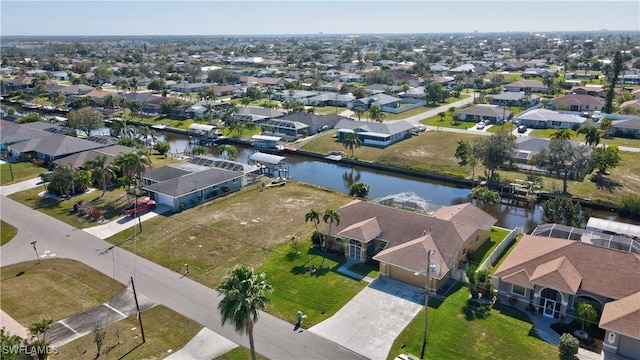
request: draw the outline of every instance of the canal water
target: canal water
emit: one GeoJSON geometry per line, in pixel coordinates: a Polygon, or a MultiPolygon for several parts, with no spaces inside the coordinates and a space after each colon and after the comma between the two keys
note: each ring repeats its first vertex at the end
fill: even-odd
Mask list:
{"type": "MultiPolygon", "coordinates": [[[[406,206],[412,206],[419,203],[428,210],[434,210],[438,207],[467,202],[470,189],[456,186],[452,184],[400,174],[379,171],[372,169],[316,160],[291,154],[286,154],[290,177],[293,180],[319,185],[336,191],[347,192],[353,183],[361,182],[370,186],[369,199],[378,199],[391,196],[400,201],[406,201],[406,206]]],[[[524,226],[526,232],[532,231],[538,224],[542,223],[542,209],[540,205],[525,208],[506,204],[480,206],[486,211],[498,219],[497,225],[508,228],[514,228],[518,226],[524,226]]],[[[185,135],[156,130],[158,140],[167,141],[171,147],[171,153],[180,153],[189,152],[193,146],[185,135]]],[[[623,218],[617,219],[615,212],[609,212],[584,209],[585,220],[590,216],[595,216],[612,220],[631,221],[623,218]]],[[[239,147],[238,161],[246,162],[250,155],[254,153],[255,149],[239,147]]],[[[108,127],[93,131],[93,134],[109,135],[108,127]]],[[[212,155],[220,155],[216,147],[209,147],[208,152],[212,155]]]]}

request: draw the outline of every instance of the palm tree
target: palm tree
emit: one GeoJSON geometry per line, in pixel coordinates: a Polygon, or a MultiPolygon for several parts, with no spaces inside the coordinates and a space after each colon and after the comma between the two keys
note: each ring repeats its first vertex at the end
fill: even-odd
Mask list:
{"type": "Polygon", "coordinates": [[[221,154],[226,153],[228,159],[234,161],[236,160],[239,153],[237,148],[235,147],[236,146],[223,144],[218,146],[218,149],[221,154]]]}
{"type": "Polygon", "coordinates": [[[149,146],[149,140],[154,141],[157,139],[156,132],[148,126],[140,126],[138,130],[138,137],[143,140],[144,143],[146,148],[150,147],[149,146]]]}
{"type": "Polygon", "coordinates": [[[600,141],[601,135],[601,131],[593,126],[582,125],[578,130],[576,134],[584,134],[585,138],[585,144],[590,147],[594,147],[598,146],[600,141]]]}
{"type": "Polygon", "coordinates": [[[316,233],[319,233],[318,224],[319,226],[320,218],[320,213],[315,210],[316,209],[311,208],[309,212],[305,214],[305,222],[312,222],[314,225],[316,229],[316,233]]]}
{"type": "Polygon", "coordinates": [[[127,153],[119,153],[114,160],[113,164],[121,169],[123,176],[130,178],[134,176],[138,186],[141,187],[141,177],[147,167],[152,167],[152,162],[144,153],[139,150],[137,150],[127,153]]]}
{"type": "Polygon", "coordinates": [[[441,122],[444,121],[445,115],[445,113],[444,112],[440,112],[437,114],[439,117],[441,122]]]}
{"type": "Polygon", "coordinates": [[[139,80],[137,77],[135,77],[131,79],[131,89],[135,94],[137,91],[139,80]]]}
{"type": "Polygon", "coordinates": [[[216,108],[215,107],[211,102],[208,102],[204,104],[205,111],[204,112],[204,113],[207,118],[207,119],[211,119],[211,115],[215,112],[216,108]]]}
{"type": "Polygon", "coordinates": [[[369,118],[375,121],[379,122],[383,122],[386,116],[382,111],[379,105],[375,104],[372,104],[368,110],[369,114],[369,118]]]}
{"type": "Polygon", "coordinates": [[[50,191],[62,195],[70,194],[75,195],[75,182],[76,172],[75,168],[71,165],[62,165],[55,167],[51,176],[48,187],[48,191],[50,191]]]}
{"type": "Polygon", "coordinates": [[[271,301],[265,296],[273,291],[273,287],[266,282],[266,275],[262,273],[255,274],[252,267],[244,266],[240,265],[235,267],[224,279],[217,289],[224,297],[218,305],[223,326],[228,322],[233,324],[237,333],[242,334],[248,333],[252,360],[256,360],[256,355],[253,334],[254,326],[258,319],[260,311],[265,309],[266,305],[271,301]]]}
{"type": "Polygon", "coordinates": [[[46,343],[46,333],[50,331],[53,320],[51,319],[42,319],[42,321],[38,322],[32,323],[28,328],[29,333],[38,337],[38,339],[43,341],[43,343],[46,343]],[[39,338],[42,336],[42,339],[39,338]]]}
{"type": "Polygon", "coordinates": [[[251,98],[250,98],[246,96],[240,99],[240,103],[245,107],[247,107],[251,102],[251,98]]]}
{"type": "Polygon", "coordinates": [[[358,117],[358,121],[361,121],[361,116],[364,114],[365,110],[361,108],[356,108],[354,111],[355,113],[358,117]]]}
{"type": "Polygon", "coordinates": [[[116,102],[113,96],[114,95],[106,95],[104,99],[104,107],[112,111],[115,107],[116,102]]]}
{"type": "Polygon", "coordinates": [[[216,90],[212,87],[208,88],[207,88],[204,93],[204,96],[206,100],[214,102],[218,100],[218,96],[216,90]]]}
{"type": "MultiPolygon", "coordinates": [[[[335,222],[338,226],[340,222],[340,214],[336,212],[332,209],[326,209],[323,215],[323,220],[324,222],[329,224],[329,227],[328,236],[330,236],[333,223],[335,222]]],[[[326,250],[326,243],[327,242],[323,241],[323,250],[326,250]]]]}
{"type": "Polygon", "coordinates": [[[268,100],[271,101],[272,97],[272,96],[274,93],[274,92],[273,88],[269,87],[265,90],[265,94],[269,95],[268,96],[268,100]]]}
{"type": "Polygon", "coordinates": [[[108,182],[112,179],[116,177],[116,167],[110,164],[106,155],[99,155],[99,156],[85,163],[85,168],[91,171],[92,179],[95,182],[103,186],[103,191],[100,197],[104,196],[106,192],[106,187],[108,182]]]}
{"type": "Polygon", "coordinates": [[[567,129],[559,129],[550,135],[550,139],[555,140],[570,140],[572,135],[571,130],[567,129]]]}
{"type": "Polygon", "coordinates": [[[358,135],[354,132],[350,133],[347,133],[344,138],[343,143],[344,147],[350,149],[352,159],[354,156],[354,149],[360,147],[362,144],[362,142],[358,135]]]}
{"type": "Polygon", "coordinates": [[[410,86],[406,83],[405,83],[401,86],[401,90],[405,95],[406,97],[406,93],[410,90],[410,86]]]}

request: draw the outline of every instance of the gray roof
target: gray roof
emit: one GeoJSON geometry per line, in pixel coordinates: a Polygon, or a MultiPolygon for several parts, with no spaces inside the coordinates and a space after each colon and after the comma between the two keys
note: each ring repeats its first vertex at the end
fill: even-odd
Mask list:
{"type": "Polygon", "coordinates": [[[364,132],[368,132],[380,134],[388,134],[390,135],[399,133],[413,129],[413,124],[403,120],[385,123],[356,121],[349,119],[344,119],[336,124],[335,128],[339,130],[342,129],[354,130],[358,129],[364,132]]]}
{"type": "Polygon", "coordinates": [[[342,119],[346,118],[336,114],[319,115],[303,112],[297,112],[284,116],[276,120],[282,121],[286,120],[287,121],[298,122],[306,125],[313,126],[319,126],[330,123],[334,123],[342,119]]]}
{"type": "Polygon", "coordinates": [[[50,133],[42,130],[36,129],[31,128],[19,125],[11,125],[9,126],[4,126],[0,127],[0,142],[4,144],[10,144],[30,139],[33,139],[41,137],[50,135],[50,133]]]}
{"type": "Polygon", "coordinates": [[[637,119],[630,119],[615,121],[613,121],[612,127],[616,128],[633,129],[640,130],[640,118],[635,118],[637,119]]]}
{"type": "Polygon", "coordinates": [[[103,147],[107,145],[60,134],[49,134],[44,136],[17,143],[11,146],[11,148],[20,152],[36,152],[48,155],[52,157],[60,157],[66,155],[103,147]]]}
{"type": "Polygon", "coordinates": [[[306,100],[313,101],[337,101],[348,102],[356,100],[354,95],[350,94],[328,93],[322,93],[312,97],[311,97],[306,100]]]}
{"type": "Polygon", "coordinates": [[[392,103],[400,101],[402,99],[384,94],[380,93],[382,94],[378,94],[363,98],[356,100],[357,102],[361,102],[367,104],[378,104],[382,106],[392,103]]]}
{"type": "MultiPolygon", "coordinates": [[[[494,100],[515,101],[519,101],[523,100],[528,96],[523,92],[504,92],[496,95],[492,95],[494,100]]],[[[531,100],[535,100],[539,98],[536,94],[531,94],[530,97],[531,100]]]]}
{"type": "Polygon", "coordinates": [[[174,197],[178,197],[208,188],[214,185],[220,184],[234,179],[241,178],[243,174],[238,172],[215,168],[181,176],[172,179],[143,187],[146,190],[174,197]]]}
{"type": "Polygon", "coordinates": [[[278,117],[284,115],[285,113],[281,111],[273,109],[268,109],[257,107],[248,106],[246,107],[240,107],[238,110],[238,114],[243,115],[255,115],[263,117],[278,117]]]}
{"type": "Polygon", "coordinates": [[[479,116],[496,117],[500,117],[504,116],[506,118],[510,117],[511,111],[503,107],[499,107],[494,105],[486,105],[477,105],[459,110],[457,114],[472,115],[479,116]]]}
{"type": "Polygon", "coordinates": [[[158,182],[162,182],[192,173],[191,171],[183,170],[175,167],[169,166],[165,166],[163,167],[155,168],[147,170],[144,173],[143,178],[153,181],[158,182]]]}
{"type": "Polygon", "coordinates": [[[116,144],[93,150],[85,151],[67,156],[53,161],[55,164],[62,165],[71,165],[75,168],[81,168],[85,166],[86,162],[94,159],[102,155],[107,155],[107,164],[111,164],[115,158],[119,153],[135,151],[133,148],[116,144]]]}
{"type": "Polygon", "coordinates": [[[517,120],[542,121],[549,121],[568,122],[580,124],[584,123],[586,120],[586,118],[576,115],[572,114],[560,113],[552,110],[544,109],[534,109],[521,114],[516,117],[517,120]]]}

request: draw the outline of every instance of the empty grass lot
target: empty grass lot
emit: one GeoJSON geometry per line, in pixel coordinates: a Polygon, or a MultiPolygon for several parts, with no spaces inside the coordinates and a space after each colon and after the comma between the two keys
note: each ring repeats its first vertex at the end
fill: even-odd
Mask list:
{"type": "Polygon", "coordinates": [[[4,221],[0,220],[0,246],[4,245],[14,238],[17,232],[17,230],[15,227],[4,221]]]}
{"type": "Polygon", "coordinates": [[[7,163],[0,165],[0,185],[7,185],[16,183],[33,178],[38,177],[43,173],[48,171],[46,168],[37,166],[29,162],[20,162],[9,164],[7,163]],[[13,178],[12,174],[13,171],[13,178]]]}
{"type": "MultiPolygon", "coordinates": [[[[169,216],[158,216],[143,223],[143,230],[135,243],[125,243],[120,246],[141,256],[170,269],[180,272],[184,271],[184,263],[189,263],[190,278],[212,288],[219,285],[224,275],[237,264],[250,265],[257,269],[267,260],[285,254],[282,245],[294,238],[302,242],[310,238],[314,228],[313,223],[305,223],[303,215],[313,208],[322,213],[326,208],[337,209],[353,199],[343,194],[329,191],[310,185],[289,182],[283,187],[267,188],[261,192],[261,186],[257,184],[207,203],[169,216]]],[[[115,244],[127,239],[132,235],[131,231],[124,231],[107,239],[111,243],[115,244]]]]}
{"type": "MultiPolygon", "coordinates": [[[[427,346],[425,357],[431,359],[515,359],[553,359],[558,357],[557,348],[531,335],[532,325],[524,313],[510,307],[498,304],[491,308],[475,305],[469,302],[469,292],[466,287],[458,285],[444,301],[436,299],[430,302],[427,346]]],[[[396,339],[387,358],[392,359],[400,354],[420,355],[424,325],[424,311],[421,311],[396,339]]]]}
{"type": "MultiPolygon", "coordinates": [[[[460,177],[468,177],[471,173],[471,166],[460,167],[454,155],[458,140],[472,141],[482,136],[478,135],[428,131],[397,143],[383,149],[365,146],[354,149],[354,157],[360,160],[375,163],[420,171],[424,171],[460,177]]],[[[334,139],[335,131],[329,131],[316,137],[301,148],[302,150],[325,154],[331,151],[345,151],[349,156],[351,151],[346,151],[345,147],[334,139]]]]}

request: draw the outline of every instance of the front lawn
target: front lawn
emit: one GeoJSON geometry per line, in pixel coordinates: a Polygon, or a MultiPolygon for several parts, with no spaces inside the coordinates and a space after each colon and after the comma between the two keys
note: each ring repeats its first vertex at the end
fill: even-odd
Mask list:
{"type": "MultiPolygon", "coordinates": [[[[429,108],[422,106],[420,106],[420,107],[400,113],[396,114],[388,113],[389,112],[384,112],[385,116],[384,121],[390,120],[400,120],[405,119],[409,117],[423,113],[430,110],[429,108]]],[[[369,114],[366,111],[362,116],[364,117],[362,118],[368,118],[369,114]]],[[[354,115],[353,118],[357,118],[357,115],[354,115]]]]}
{"type": "Polygon", "coordinates": [[[448,111],[443,112],[444,117],[442,118],[438,115],[431,117],[421,121],[421,123],[432,126],[449,128],[464,129],[472,128],[476,123],[470,122],[459,121],[457,125],[454,125],[451,115],[448,111]]]}
{"type": "Polygon", "coordinates": [[[13,226],[6,222],[2,220],[0,220],[0,246],[4,245],[14,238],[17,232],[17,229],[13,226]]]}
{"type": "MultiPolygon", "coordinates": [[[[459,285],[454,288],[454,292],[442,301],[437,299],[430,303],[427,343],[425,358],[436,359],[553,359],[558,357],[557,348],[531,335],[532,325],[525,314],[513,308],[498,304],[491,308],[476,305],[469,302],[469,290],[464,286],[459,285]]],[[[421,311],[395,340],[387,359],[392,359],[401,354],[420,355],[424,325],[424,311],[421,311]]]]}
{"type": "MultiPolygon", "coordinates": [[[[314,113],[317,114],[321,115],[332,114],[339,114],[344,111],[349,109],[345,107],[325,106],[319,106],[317,107],[313,107],[314,113]]],[[[367,114],[362,114],[365,115],[367,114]]]]}
{"type": "Polygon", "coordinates": [[[303,320],[303,327],[308,328],[328,318],[334,314],[361,290],[365,287],[367,283],[355,280],[347,276],[337,273],[336,269],[346,262],[345,257],[340,258],[323,253],[311,247],[311,241],[306,241],[299,244],[301,251],[297,258],[291,255],[291,248],[289,244],[279,247],[272,257],[261,266],[259,271],[266,273],[268,282],[273,286],[274,292],[270,295],[271,303],[268,308],[268,312],[292,323],[296,323],[296,314],[299,309],[308,317],[303,320]],[[312,266],[316,270],[311,272],[312,266]]]}
{"type": "Polygon", "coordinates": [[[48,172],[47,168],[37,166],[30,162],[19,162],[17,163],[13,163],[11,164],[7,163],[0,165],[0,185],[7,185],[38,177],[43,173],[48,172]]]}

